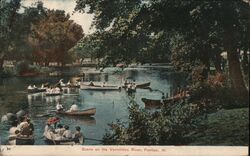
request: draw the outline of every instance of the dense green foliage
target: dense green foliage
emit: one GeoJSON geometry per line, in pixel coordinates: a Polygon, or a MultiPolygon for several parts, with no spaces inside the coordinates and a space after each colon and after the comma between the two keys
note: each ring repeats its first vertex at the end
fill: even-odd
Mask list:
{"type": "MultiPolygon", "coordinates": [[[[190,101],[184,102],[178,102],[169,108],[166,115],[166,108],[162,108],[160,113],[150,114],[144,110],[140,110],[136,105],[129,106],[130,116],[128,123],[119,122],[111,124],[111,131],[108,131],[104,139],[106,144],[183,144],[187,141],[185,136],[190,132],[191,128],[189,124],[193,120],[197,119],[197,115],[206,114],[208,110],[214,110],[224,108],[247,107],[249,101],[248,90],[244,82],[242,70],[247,74],[246,70],[248,69],[247,52],[250,51],[250,4],[242,0],[222,0],[212,1],[206,0],[202,1],[192,0],[148,0],[136,1],[125,0],[121,1],[97,0],[76,0],[76,11],[94,13],[94,19],[93,26],[99,31],[99,35],[91,39],[99,41],[101,37],[100,48],[112,64],[122,62],[130,63],[133,62],[171,62],[178,71],[190,72],[190,92],[192,95],[190,101]],[[197,112],[190,113],[191,109],[184,109],[193,104],[198,106],[197,112]],[[210,74],[210,67],[215,67],[217,75],[212,79],[210,74]],[[227,53],[227,58],[225,61],[221,56],[222,51],[227,53]],[[243,60],[240,62],[239,56],[241,51],[243,51],[243,60]],[[175,114],[176,110],[184,112],[175,114]],[[226,62],[228,63],[226,69],[225,66],[226,62]],[[181,120],[182,116],[185,120],[181,120]]],[[[88,45],[90,42],[82,40],[82,44],[88,45]]],[[[86,51],[82,51],[82,56],[84,56],[86,51]]]]}
{"type": "Polygon", "coordinates": [[[14,32],[14,22],[16,18],[20,5],[20,0],[11,1],[1,0],[0,3],[0,74],[3,69],[2,68],[3,62],[5,58],[5,56],[13,47],[15,43],[11,42],[14,40],[13,30],[14,32]]]}
{"type": "Polygon", "coordinates": [[[165,62],[170,60],[177,69],[190,72],[196,65],[205,65],[207,73],[211,65],[215,66],[217,72],[221,72],[221,52],[226,51],[228,56],[229,74],[232,86],[236,94],[246,97],[248,96],[246,87],[243,80],[239,59],[239,53],[242,49],[245,53],[244,68],[247,68],[246,52],[250,50],[250,39],[249,35],[250,25],[250,4],[241,0],[227,1],[229,0],[209,1],[183,0],[175,1],[169,0],[149,1],[145,0],[141,1],[131,1],[127,0],[111,2],[107,0],[100,1],[96,0],[91,1],[87,0],[76,0],[77,4],[75,10],[80,11],[86,11],[95,15],[93,24],[101,33],[96,39],[102,38],[103,52],[113,62],[125,62],[129,63],[134,61],[147,62],[163,60],[165,62]]]}
{"type": "Polygon", "coordinates": [[[68,52],[77,42],[77,41],[83,37],[83,31],[80,25],[73,22],[70,18],[69,14],[65,14],[65,11],[57,10],[49,10],[47,9],[43,11],[45,15],[38,22],[32,26],[31,34],[29,40],[32,46],[33,50],[33,56],[34,56],[33,60],[42,64],[45,63],[47,66],[49,62],[59,62],[63,64],[70,62],[72,62],[71,56],[68,52]]]}
{"type": "Polygon", "coordinates": [[[188,144],[189,140],[189,134],[195,130],[197,125],[198,118],[201,118],[207,110],[208,107],[211,112],[210,106],[204,106],[204,104],[199,102],[193,103],[185,100],[174,103],[171,103],[167,105],[162,106],[161,111],[157,111],[153,113],[144,109],[139,108],[139,105],[132,102],[129,107],[129,121],[126,123],[119,121],[119,120],[115,123],[110,124],[110,131],[108,131],[104,137],[104,144],[132,145],[181,145],[188,144]]]}
{"type": "Polygon", "coordinates": [[[12,0],[8,1],[2,0],[0,4],[1,4],[0,12],[1,14],[0,19],[1,23],[0,28],[1,28],[0,37],[0,73],[3,69],[3,64],[4,60],[9,60],[18,61],[27,60],[32,63],[35,62],[41,65],[47,65],[51,62],[56,62],[59,64],[63,65],[66,63],[73,61],[73,55],[68,52],[84,35],[81,26],[70,20],[70,15],[61,10],[51,10],[44,7],[42,2],[37,2],[34,6],[26,7],[22,7],[22,11],[19,11],[20,1],[12,0]]]}

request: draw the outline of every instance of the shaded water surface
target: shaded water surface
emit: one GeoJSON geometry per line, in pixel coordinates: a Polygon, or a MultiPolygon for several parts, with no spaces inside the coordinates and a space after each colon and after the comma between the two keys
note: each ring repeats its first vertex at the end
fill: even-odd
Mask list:
{"type": "MultiPolygon", "coordinates": [[[[45,124],[48,117],[42,117],[42,115],[51,113],[55,108],[56,102],[60,101],[68,109],[74,101],[78,105],[80,109],[85,109],[95,107],[97,110],[96,115],[92,117],[77,117],[59,116],[62,124],[66,124],[70,126],[70,129],[74,131],[75,126],[79,125],[87,138],[102,139],[102,137],[105,133],[105,129],[109,128],[107,124],[115,121],[118,119],[125,121],[128,119],[128,110],[127,108],[130,101],[130,98],[124,90],[118,91],[91,91],[76,89],[64,89],[65,94],[61,96],[47,97],[43,93],[29,94],[25,91],[29,84],[35,84],[38,86],[45,82],[56,83],[63,77],[65,83],[71,78],[67,76],[62,77],[27,77],[23,78],[19,77],[3,79],[0,79],[0,117],[8,112],[16,113],[18,110],[23,109],[29,111],[31,119],[35,127],[35,144],[41,145],[45,144],[42,136],[45,124]]],[[[164,69],[147,69],[140,68],[136,69],[125,69],[124,71],[86,74],[86,79],[94,81],[105,81],[111,84],[116,84],[120,86],[122,79],[129,78],[136,80],[136,82],[143,82],[150,81],[151,83],[150,87],[155,90],[159,90],[165,93],[169,93],[171,88],[183,85],[184,81],[184,76],[180,74],[171,73],[164,69]]],[[[160,91],[151,91],[147,89],[137,89],[135,95],[135,99],[141,107],[145,107],[141,100],[142,97],[156,99],[160,99],[162,95],[160,91]]],[[[2,144],[7,142],[9,125],[1,123],[0,128],[0,133],[2,144]]],[[[89,145],[100,144],[100,142],[86,139],[85,144],[89,145]]]]}

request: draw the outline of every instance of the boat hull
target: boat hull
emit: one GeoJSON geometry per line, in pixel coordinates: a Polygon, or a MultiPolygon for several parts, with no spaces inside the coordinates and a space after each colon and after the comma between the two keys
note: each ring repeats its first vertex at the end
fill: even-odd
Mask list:
{"type": "Polygon", "coordinates": [[[57,96],[62,95],[62,93],[46,93],[46,96],[57,96]]]}
{"type": "Polygon", "coordinates": [[[46,92],[46,88],[40,89],[42,88],[38,88],[34,89],[28,89],[28,93],[33,93],[46,92]]]}
{"type": "Polygon", "coordinates": [[[89,109],[81,111],[70,112],[62,111],[56,112],[59,114],[61,114],[71,116],[91,116],[95,115],[96,111],[96,108],[92,108],[90,109],[89,109]]]}
{"type": "MultiPolygon", "coordinates": [[[[135,84],[136,88],[142,88],[140,89],[146,88],[150,86],[150,82],[145,82],[147,83],[135,84]]],[[[124,83],[123,88],[127,88],[129,84],[130,84],[132,83],[128,83],[125,85],[124,83]]]]}
{"type": "Polygon", "coordinates": [[[51,136],[50,138],[45,132],[44,138],[45,136],[45,140],[44,140],[46,144],[51,145],[70,145],[79,144],[80,142],[83,143],[83,137],[82,140],[71,138],[73,139],[66,139],[56,140],[52,140],[51,136]]]}
{"type": "Polygon", "coordinates": [[[16,145],[34,145],[35,141],[34,138],[16,138],[16,145]]]}
{"type": "Polygon", "coordinates": [[[106,91],[119,90],[122,88],[118,86],[113,86],[109,85],[103,86],[97,85],[93,86],[82,84],[81,83],[80,89],[85,90],[89,90],[102,91],[106,91]]]}
{"type": "Polygon", "coordinates": [[[144,102],[145,106],[145,108],[160,108],[163,104],[161,100],[156,100],[152,99],[142,98],[141,100],[144,102]]]}
{"type": "Polygon", "coordinates": [[[46,144],[51,145],[73,145],[77,143],[72,139],[73,140],[59,140],[61,141],[57,140],[54,140],[54,141],[50,139],[47,138],[44,140],[46,144]]]}
{"type": "Polygon", "coordinates": [[[136,88],[145,88],[150,86],[150,82],[146,82],[148,83],[136,84],[136,88]]]}

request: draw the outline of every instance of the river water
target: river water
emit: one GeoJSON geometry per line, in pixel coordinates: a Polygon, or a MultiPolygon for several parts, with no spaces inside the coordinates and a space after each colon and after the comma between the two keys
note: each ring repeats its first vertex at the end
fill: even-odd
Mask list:
{"type": "MultiPolygon", "coordinates": [[[[75,126],[80,126],[85,137],[101,140],[107,129],[109,129],[108,123],[114,122],[118,119],[124,121],[128,121],[128,105],[131,99],[124,90],[118,91],[91,91],[76,89],[68,89],[64,90],[65,94],[61,96],[50,97],[46,97],[44,93],[28,94],[26,89],[29,84],[35,84],[39,86],[43,83],[47,82],[54,83],[58,82],[62,77],[65,83],[70,79],[70,75],[77,74],[69,70],[69,74],[64,74],[64,76],[55,76],[47,77],[49,76],[31,77],[19,77],[0,79],[0,117],[9,112],[15,113],[21,109],[27,110],[35,127],[35,145],[44,145],[45,143],[42,137],[43,131],[48,117],[41,117],[41,115],[51,113],[52,110],[55,110],[55,104],[59,101],[68,109],[74,101],[78,105],[80,109],[85,109],[95,107],[97,111],[94,117],[72,117],[59,115],[62,124],[67,124],[73,132],[75,130],[75,126]]],[[[162,93],[154,90],[160,90],[165,93],[169,93],[171,89],[184,85],[184,75],[172,72],[167,68],[161,68],[127,68],[122,71],[111,68],[104,71],[103,73],[93,72],[86,73],[86,79],[93,81],[105,81],[110,84],[116,84],[120,86],[122,79],[129,78],[136,80],[136,82],[151,82],[150,86],[153,90],[153,91],[146,89],[137,89],[135,96],[135,100],[143,109],[144,105],[141,99],[143,97],[155,99],[161,99],[162,93]]],[[[0,123],[0,137],[2,144],[5,144],[8,137],[8,131],[10,127],[7,123],[0,123]]],[[[85,145],[92,145],[101,144],[100,142],[91,140],[85,140],[85,145]]],[[[87,69],[80,69],[76,72],[81,72],[87,69]]]]}

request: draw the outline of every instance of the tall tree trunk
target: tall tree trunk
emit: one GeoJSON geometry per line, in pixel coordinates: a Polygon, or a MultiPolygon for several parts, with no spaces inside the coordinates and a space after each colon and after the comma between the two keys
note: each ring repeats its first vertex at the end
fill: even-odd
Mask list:
{"type": "Polygon", "coordinates": [[[221,63],[221,56],[220,55],[216,53],[215,57],[214,57],[213,61],[216,71],[217,72],[221,73],[222,72],[221,63]]]}
{"type": "Polygon", "coordinates": [[[239,56],[237,52],[236,39],[236,34],[233,28],[232,29],[228,29],[225,31],[224,38],[224,47],[227,52],[228,61],[229,65],[229,75],[231,80],[232,88],[233,88],[235,93],[240,97],[244,98],[248,98],[248,92],[243,80],[242,71],[240,65],[239,56]]]}
{"type": "Polygon", "coordinates": [[[3,68],[4,58],[0,58],[0,74],[3,70],[3,68]]]}
{"type": "Polygon", "coordinates": [[[242,63],[242,67],[245,74],[248,74],[249,69],[249,65],[247,53],[247,49],[245,48],[244,50],[242,63]]]}

